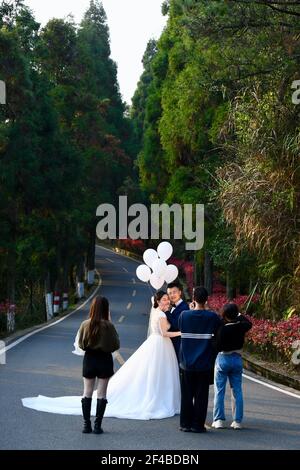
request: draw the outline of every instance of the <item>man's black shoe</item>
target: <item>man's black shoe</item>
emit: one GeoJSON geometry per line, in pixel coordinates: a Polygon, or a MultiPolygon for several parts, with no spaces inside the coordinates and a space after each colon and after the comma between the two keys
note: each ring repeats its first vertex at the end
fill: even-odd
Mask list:
{"type": "Polygon", "coordinates": [[[191,427],[190,432],[197,433],[203,433],[207,432],[206,428],[205,427],[203,428],[192,428],[191,427]]]}
{"type": "Polygon", "coordinates": [[[191,432],[191,428],[182,427],[178,428],[181,430],[179,431],[186,432],[191,432]]]}

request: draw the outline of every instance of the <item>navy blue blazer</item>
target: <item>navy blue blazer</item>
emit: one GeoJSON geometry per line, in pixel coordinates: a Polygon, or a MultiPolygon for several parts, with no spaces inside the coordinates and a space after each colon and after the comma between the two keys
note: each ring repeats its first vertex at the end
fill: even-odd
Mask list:
{"type": "Polygon", "coordinates": [[[190,311],[183,312],[179,320],[179,325],[181,333],[180,366],[183,370],[198,371],[208,371],[212,369],[215,356],[213,341],[215,335],[222,324],[222,322],[218,315],[213,311],[205,310],[188,310],[190,311]]]}
{"type": "MultiPolygon", "coordinates": [[[[183,311],[189,310],[189,306],[186,301],[183,300],[173,311],[172,313],[170,312],[166,312],[167,319],[171,326],[169,330],[171,332],[175,332],[180,331],[179,325],[178,322],[180,316],[183,311]]],[[[179,337],[171,338],[176,354],[178,360],[179,362],[179,354],[181,342],[181,336],[177,336],[179,337]]]]}

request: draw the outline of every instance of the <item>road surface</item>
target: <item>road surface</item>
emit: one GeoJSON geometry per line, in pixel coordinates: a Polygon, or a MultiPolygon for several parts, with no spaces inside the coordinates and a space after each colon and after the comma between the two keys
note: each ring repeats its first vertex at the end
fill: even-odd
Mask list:
{"type": "MultiPolygon", "coordinates": [[[[103,426],[105,431],[103,435],[85,435],[81,433],[82,417],[57,415],[34,411],[23,407],[20,399],[40,394],[48,396],[82,395],[81,364],[83,359],[72,354],[74,338],[79,325],[88,315],[89,301],[84,307],[57,324],[34,334],[10,349],[7,353],[7,364],[0,367],[0,450],[136,450],[141,449],[154,450],[226,450],[230,449],[249,450],[300,449],[300,392],[272,384],[277,389],[266,387],[272,383],[247,372],[247,376],[255,380],[244,379],[245,418],[245,429],[237,432],[231,429],[219,430],[210,430],[205,435],[179,432],[179,416],[162,420],[140,421],[104,418],[103,426]]],[[[138,281],[135,275],[137,262],[105,249],[97,246],[96,255],[96,267],[101,274],[102,284],[98,291],[111,300],[112,318],[118,329],[121,341],[120,357],[114,361],[116,368],[120,367],[120,362],[128,358],[146,338],[151,291],[148,286],[138,281]]],[[[211,386],[209,409],[207,423],[211,423],[213,390],[211,386]]],[[[228,423],[230,415],[228,406],[228,423]]]]}

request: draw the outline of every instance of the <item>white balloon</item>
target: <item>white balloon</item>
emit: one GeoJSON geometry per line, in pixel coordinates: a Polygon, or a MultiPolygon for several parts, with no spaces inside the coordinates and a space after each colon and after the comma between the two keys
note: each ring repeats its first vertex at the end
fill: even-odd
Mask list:
{"type": "Polygon", "coordinates": [[[145,264],[138,266],[138,268],[136,270],[136,275],[140,281],[147,282],[150,280],[151,273],[151,269],[146,265],[145,264]]]}
{"type": "Polygon", "coordinates": [[[160,243],[157,249],[157,252],[160,258],[163,260],[167,261],[171,256],[173,252],[173,248],[171,244],[168,242],[164,242],[160,243]]]}
{"type": "Polygon", "coordinates": [[[164,277],[166,273],[167,269],[167,265],[165,261],[161,259],[157,259],[153,264],[152,267],[153,271],[156,275],[158,277],[164,277]]]}
{"type": "Polygon", "coordinates": [[[152,273],[151,277],[150,278],[150,283],[154,289],[158,290],[159,289],[162,287],[165,281],[166,280],[162,277],[158,277],[154,274],[156,273],[152,273]]]}
{"type": "Polygon", "coordinates": [[[147,266],[148,265],[151,269],[153,264],[158,258],[158,255],[156,251],[153,249],[147,249],[144,253],[143,255],[143,259],[147,266]]]}
{"type": "Polygon", "coordinates": [[[171,283],[172,282],[178,277],[179,273],[178,268],[174,265],[169,265],[168,264],[167,269],[165,276],[165,280],[167,283],[171,283]]]}

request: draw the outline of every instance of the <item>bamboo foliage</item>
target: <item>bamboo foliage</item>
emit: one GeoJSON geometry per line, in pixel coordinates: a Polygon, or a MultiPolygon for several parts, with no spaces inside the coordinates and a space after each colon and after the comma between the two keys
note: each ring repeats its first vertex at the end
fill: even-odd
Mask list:
{"type": "Polygon", "coordinates": [[[288,302],[289,308],[293,307],[299,313],[300,263],[300,211],[299,202],[300,186],[298,158],[300,133],[295,118],[295,110],[278,101],[277,96],[270,94],[261,94],[256,90],[248,99],[249,103],[237,100],[233,107],[232,116],[237,136],[236,149],[236,161],[226,165],[219,170],[220,186],[220,200],[227,222],[234,227],[238,249],[245,246],[257,253],[262,261],[259,270],[266,282],[263,292],[263,301],[271,311],[285,304],[284,299],[288,302]]]}

